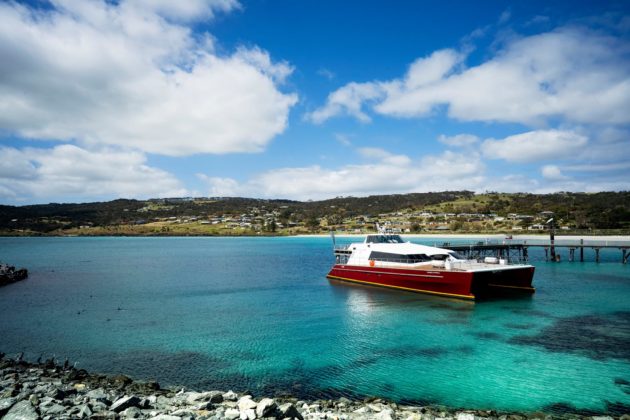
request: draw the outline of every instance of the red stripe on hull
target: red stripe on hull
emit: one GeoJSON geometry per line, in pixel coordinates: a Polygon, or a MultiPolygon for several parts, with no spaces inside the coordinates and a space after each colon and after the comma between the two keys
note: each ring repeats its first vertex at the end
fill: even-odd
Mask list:
{"type": "Polygon", "coordinates": [[[527,291],[533,292],[531,285],[533,274],[533,267],[527,267],[505,270],[482,272],[406,269],[358,266],[336,264],[331,270],[327,277],[343,280],[426,293],[469,299],[473,299],[489,294],[496,294],[497,291],[501,292],[505,289],[527,291]]]}

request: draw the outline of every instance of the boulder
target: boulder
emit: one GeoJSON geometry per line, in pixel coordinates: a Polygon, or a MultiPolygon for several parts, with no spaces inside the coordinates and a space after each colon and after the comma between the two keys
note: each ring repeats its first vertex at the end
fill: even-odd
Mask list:
{"type": "Polygon", "coordinates": [[[79,418],[83,419],[84,418],[89,418],[91,417],[93,413],[89,406],[86,404],[82,404],[75,407],[76,411],[75,415],[79,418]]]}
{"type": "Polygon", "coordinates": [[[92,415],[89,420],[115,420],[119,419],[119,417],[118,413],[111,411],[102,411],[92,415]]]}
{"type": "Polygon", "coordinates": [[[248,395],[239,399],[238,403],[238,407],[240,411],[243,411],[249,409],[254,409],[257,407],[257,403],[250,398],[252,397],[248,395]]]}
{"type": "Polygon", "coordinates": [[[296,407],[292,404],[290,403],[286,403],[281,405],[278,407],[279,414],[280,412],[279,418],[293,418],[301,420],[303,420],[303,417],[296,407]]]}
{"type": "Polygon", "coordinates": [[[256,418],[256,413],[254,409],[252,408],[248,408],[250,409],[241,410],[240,413],[240,419],[243,420],[255,420],[256,418]]]}
{"type": "Polygon", "coordinates": [[[239,417],[240,415],[240,413],[238,409],[233,408],[229,408],[225,411],[224,416],[225,418],[229,420],[233,420],[239,417]]]}
{"type": "Polygon", "coordinates": [[[130,407],[120,413],[122,418],[123,417],[130,419],[138,418],[142,417],[142,413],[140,409],[136,407],[130,407]]]}
{"type": "Polygon", "coordinates": [[[22,400],[13,405],[11,408],[3,418],[3,420],[36,420],[40,418],[35,408],[28,400],[22,400]]]}
{"type": "Polygon", "coordinates": [[[86,393],[86,396],[91,399],[98,400],[103,400],[108,399],[108,396],[106,392],[101,388],[97,388],[86,393]]]}
{"type": "Polygon", "coordinates": [[[475,418],[474,414],[470,413],[467,413],[461,412],[457,414],[457,420],[475,420],[475,418]]]}
{"type": "Polygon", "coordinates": [[[119,413],[124,410],[131,407],[138,407],[140,403],[140,399],[135,396],[126,396],[117,400],[111,405],[110,410],[119,413]]]}
{"type": "Polygon", "coordinates": [[[181,420],[181,417],[172,415],[162,414],[160,414],[156,416],[150,418],[150,420],[181,420]]]}
{"type": "Polygon", "coordinates": [[[41,409],[42,415],[52,415],[53,417],[57,417],[62,413],[64,413],[66,409],[63,405],[58,404],[54,404],[49,406],[41,409]]]}
{"type": "Polygon", "coordinates": [[[270,398],[264,398],[256,405],[256,415],[259,417],[274,417],[276,412],[277,406],[274,400],[270,398]]]}
{"type": "Polygon", "coordinates": [[[222,395],[223,399],[227,401],[237,401],[238,399],[238,395],[234,392],[230,390],[222,395]]]}
{"type": "Polygon", "coordinates": [[[13,405],[17,402],[16,398],[10,397],[12,398],[4,398],[0,399],[0,418],[8,412],[13,405]]]}

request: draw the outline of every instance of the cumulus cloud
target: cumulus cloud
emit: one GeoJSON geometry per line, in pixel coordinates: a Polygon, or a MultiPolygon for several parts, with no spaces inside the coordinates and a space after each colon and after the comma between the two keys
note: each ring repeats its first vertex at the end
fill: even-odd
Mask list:
{"type": "Polygon", "coordinates": [[[622,39],[575,27],[562,27],[555,31],[513,39],[487,61],[472,67],[463,67],[464,54],[450,49],[440,50],[413,63],[402,78],[386,81],[374,81],[367,83],[350,83],[330,94],[326,104],[309,115],[313,121],[320,123],[333,116],[347,114],[365,122],[371,119],[364,108],[367,103],[377,113],[398,117],[425,117],[440,106],[445,106],[450,117],[463,121],[491,121],[541,126],[553,119],[561,119],[572,124],[630,124],[630,62],[627,45],[622,39]]]}
{"type": "Polygon", "coordinates": [[[351,83],[334,92],[329,95],[325,106],[313,112],[305,115],[306,119],[314,123],[319,124],[334,116],[342,114],[346,114],[354,117],[360,121],[366,123],[372,120],[362,109],[364,102],[376,99],[382,96],[382,89],[378,84],[370,83],[351,83]]]}
{"type": "Polygon", "coordinates": [[[378,148],[365,148],[358,150],[361,155],[375,162],[364,164],[346,165],[336,169],[329,169],[316,165],[305,167],[283,168],[268,171],[242,183],[230,178],[201,177],[208,185],[211,196],[245,196],[277,198],[281,197],[301,200],[312,199],[324,199],[339,195],[348,195],[363,196],[371,194],[437,191],[475,188],[481,185],[484,180],[483,173],[485,168],[478,155],[466,155],[449,152],[436,156],[426,156],[418,161],[403,155],[396,155],[378,148]]]}
{"type": "Polygon", "coordinates": [[[559,167],[555,165],[546,165],[541,168],[541,173],[544,178],[550,180],[565,180],[569,178],[564,175],[563,175],[559,167]]]}
{"type": "Polygon", "coordinates": [[[74,145],[65,144],[49,149],[33,148],[19,149],[8,147],[0,147],[0,198],[15,201],[32,198],[53,200],[61,196],[83,201],[90,199],[119,198],[119,197],[138,198],[183,196],[189,194],[176,177],[165,171],[147,165],[145,156],[141,153],[108,149],[99,151],[89,151],[74,145]]]}
{"type": "Polygon", "coordinates": [[[542,160],[556,160],[575,156],[576,152],[586,145],[587,138],[573,131],[553,130],[537,130],[514,135],[499,140],[491,139],[487,139],[482,143],[481,148],[485,157],[493,159],[502,159],[513,162],[534,162],[542,160]]]}
{"type": "Polygon", "coordinates": [[[239,7],[237,2],[228,0],[193,0],[178,2],[156,1],[123,1],[115,3],[98,0],[88,2],[75,0],[57,0],[51,10],[37,10],[14,3],[0,3],[0,88],[0,129],[26,138],[71,141],[92,145],[117,145],[159,154],[178,156],[205,153],[255,152],[263,150],[273,137],[285,130],[290,109],[297,101],[297,95],[280,91],[280,85],[292,71],[292,67],[284,62],[274,63],[267,52],[257,48],[240,48],[233,55],[219,56],[213,51],[213,37],[195,35],[182,21],[213,17],[214,13],[239,7]]]}

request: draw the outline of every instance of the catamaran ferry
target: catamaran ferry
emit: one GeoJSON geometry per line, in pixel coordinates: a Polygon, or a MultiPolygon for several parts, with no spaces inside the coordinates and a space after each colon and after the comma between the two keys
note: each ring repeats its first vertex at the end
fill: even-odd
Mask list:
{"type": "Polygon", "coordinates": [[[468,260],[451,250],[406,242],[399,235],[380,233],[367,235],[364,242],[334,247],[336,261],[329,273],[328,278],[371,285],[451,297],[475,300],[483,297],[507,294],[508,292],[533,293],[532,281],[534,273],[534,266],[526,264],[510,264],[507,260],[487,257],[482,260],[468,260]]]}

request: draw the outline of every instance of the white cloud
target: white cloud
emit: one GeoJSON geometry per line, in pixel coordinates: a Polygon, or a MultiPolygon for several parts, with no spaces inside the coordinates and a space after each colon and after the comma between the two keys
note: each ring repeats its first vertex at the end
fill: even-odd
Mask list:
{"type": "Polygon", "coordinates": [[[311,113],[306,114],[305,118],[317,124],[319,124],[336,115],[345,114],[352,116],[365,123],[371,121],[370,117],[362,111],[363,102],[374,100],[382,96],[382,89],[378,84],[368,83],[351,83],[334,92],[329,95],[325,106],[311,113]]]}
{"type": "Polygon", "coordinates": [[[175,156],[203,153],[257,152],[263,150],[273,137],[285,130],[290,108],[297,102],[297,95],[281,93],[278,86],[293,70],[286,62],[274,63],[266,52],[257,48],[239,49],[231,56],[215,55],[211,35],[196,37],[187,26],[176,22],[210,17],[218,11],[228,11],[238,6],[235,1],[141,2],[124,1],[120,2],[62,0],[54,3],[56,10],[36,11],[15,3],[0,3],[0,129],[28,138],[76,141],[87,144],[116,145],[135,148],[148,152],[175,156]]]}
{"type": "Polygon", "coordinates": [[[441,135],[438,137],[438,141],[448,146],[455,147],[464,147],[471,146],[477,144],[480,140],[478,136],[470,134],[460,134],[452,136],[441,135]]]}
{"type": "Polygon", "coordinates": [[[478,188],[484,181],[484,166],[477,155],[466,155],[447,152],[438,156],[427,156],[416,162],[405,155],[395,155],[383,150],[374,148],[363,148],[358,151],[366,157],[377,161],[373,163],[356,165],[346,165],[336,169],[329,169],[316,165],[307,167],[283,168],[268,171],[242,183],[230,178],[201,177],[208,183],[210,195],[244,196],[277,198],[281,197],[301,200],[312,199],[323,199],[341,195],[365,196],[371,194],[419,192],[478,188]]]}
{"type": "Polygon", "coordinates": [[[190,21],[213,18],[217,12],[230,12],[231,10],[240,8],[240,4],[235,0],[180,0],[176,1],[168,0],[135,0],[132,5],[157,14],[166,18],[178,21],[190,21]]]}
{"type": "Polygon", "coordinates": [[[359,154],[365,158],[377,160],[381,161],[386,164],[397,165],[408,165],[411,163],[411,159],[407,156],[403,155],[396,155],[389,152],[385,150],[380,148],[368,147],[358,148],[357,150],[359,154]]]}
{"type": "Polygon", "coordinates": [[[449,49],[437,51],[427,57],[415,61],[403,78],[386,81],[375,81],[363,84],[354,82],[347,84],[329,95],[326,105],[311,114],[315,122],[320,122],[337,115],[348,114],[364,122],[371,118],[363,109],[365,103],[371,104],[374,111],[386,115],[400,117],[423,117],[428,115],[438,106],[445,105],[449,116],[462,121],[490,121],[520,123],[537,127],[558,118],[573,124],[630,124],[630,65],[627,52],[627,44],[621,39],[574,27],[563,27],[551,32],[514,39],[510,41],[490,59],[476,66],[465,68],[461,66],[463,55],[449,49]],[[369,89],[370,95],[350,95],[359,89],[369,89]],[[340,101],[339,96],[352,100],[340,101]]]}
{"type": "Polygon", "coordinates": [[[545,179],[554,181],[561,180],[565,180],[569,178],[567,176],[563,175],[559,167],[555,165],[546,165],[541,168],[541,174],[545,179]]]}
{"type": "Polygon", "coordinates": [[[345,146],[351,146],[352,144],[350,135],[339,133],[335,133],[334,136],[336,140],[336,141],[345,146]]]}
{"type": "Polygon", "coordinates": [[[587,138],[579,134],[572,131],[552,130],[537,130],[509,136],[501,140],[489,139],[485,140],[481,146],[484,156],[493,159],[502,159],[513,162],[534,162],[542,160],[554,160],[563,159],[574,156],[587,142],[587,138]]]}
{"type": "Polygon", "coordinates": [[[68,144],[47,149],[35,148],[18,149],[9,147],[0,147],[0,199],[23,200],[32,198],[54,200],[63,197],[81,200],[125,197],[130,198],[140,198],[178,196],[188,195],[188,192],[173,175],[165,171],[146,165],[146,158],[142,153],[107,149],[99,151],[90,151],[68,144]]]}

